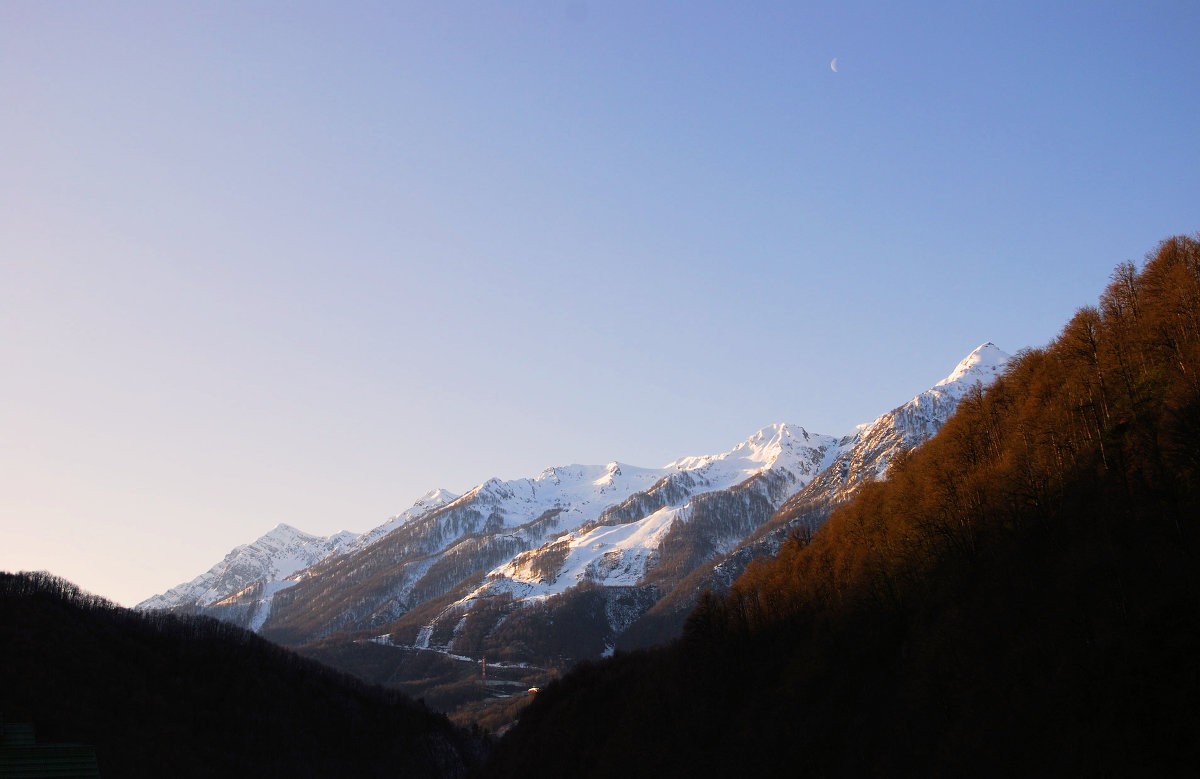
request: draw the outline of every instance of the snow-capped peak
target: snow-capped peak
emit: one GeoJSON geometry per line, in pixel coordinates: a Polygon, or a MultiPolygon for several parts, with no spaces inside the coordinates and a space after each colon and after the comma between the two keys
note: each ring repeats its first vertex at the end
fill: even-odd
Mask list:
{"type": "Polygon", "coordinates": [[[786,423],[775,423],[758,431],[729,451],[721,454],[680,458],[664,467],[669,470],[690,471],[714,468],[718,463],[731,466],[744,473],[746,477],[776,465],[789,465],[794,456],[805,450],[815,450],[835,444],[835,439],[829,436],[809,433],[802,427],[786,423]]]}
{"type": "Polygon", "coordinates": [[[438,488],[429,491],[422,495],[409,509],[398,515],[392,517],[386,522],[352,539],[343,551],[347,552],[362,549],[377,541],[402,526],[437,509],[457,501],[461,496],[444,489],[438,488]]]}
{"type": "Polygon", "coordinates": [[[613,484],[614,480],[622,475],[621,465],[617,462],[613,461],[607,464],[604,468],[604,472],[596,479],[591,483],[596,486],[603,486],[613,484]]]}
{"type": "Polygon", "coordinates": [[[280,523],[258,540],[260,542],[268,539],[272,539],[284,542],[299,538],[306,539],[312,539],[318,537],[306,533],[292,526],[285,523],[280,523]]]}
{"type": "Polygon", "coordinates": [[[946,378],[912,398],[909,402],[879,417],[870,424],[857,426],[853,432],[842,439],[842,448],[849,454],[853,447],[863,446],[872,451],[873,467],[871,479],[882,476],[891,457],[890,453],[899,447],[911,448],[920,444],[936,433],[955,411],[959,403],[975,385],[989,386],[1004,372],[1011,357],[992,343],[986,342],[967,355],[946,378]]]}
{"type": "Polygon", "coordinates": [[[285,523],[281,523],[251,543],[236,547],[220,562],[205,573],[166,592],[143,601],[136,608],[145,609],[170,608],[183,605],[210,605],[257,582],[269,583],[281,581],[327,557],[338,552],[353,535],[345,531],[329,538],[307,534],[285,523]]]}
{"type": "Polygon", "coordinates": [[[428,491],[413,504],[413,508],[429,508],[442,506],[454,501],[460,496],[441,488],[428,491]]]}
{"type": "Polygon", "coordinates": [[[1011,357],[1002,351],[991,342],[986,342],[973,351],[959,363],[951,374],[934,386],[941,387],[957,383],[973,384],[977,380],[987,385],[1004,369],[1011,357]]]}
{"type": "Polygon", "coordinates": [[[744,452],[749,460],[770,465],[785,451],[797,446],[809,446],[812,438],[806,430],[802,427],[785,423],[776,423],[760,430],[732,450],[729,455],[744,452]]]}

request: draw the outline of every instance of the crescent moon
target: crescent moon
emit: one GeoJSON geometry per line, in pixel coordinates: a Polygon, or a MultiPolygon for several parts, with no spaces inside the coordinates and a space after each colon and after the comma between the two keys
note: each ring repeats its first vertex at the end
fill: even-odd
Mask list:
{"type": "Polygon", "coordinates": [[[832,59],[830,65],[831,69],[834,73],[838,72],[837,65],[837,59],[836,57],[832,59]]]}

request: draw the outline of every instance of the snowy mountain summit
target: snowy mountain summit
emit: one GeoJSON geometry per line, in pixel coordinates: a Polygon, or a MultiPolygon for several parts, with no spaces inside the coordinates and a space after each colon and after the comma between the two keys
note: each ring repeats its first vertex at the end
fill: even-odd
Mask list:
{"type": "Polygon", "coordinates": [[[978,347],[963,359],[947,377],[902,405],[857,428],[839,442],[839,452],[835,460],[814,481],[802,499],[809,500],[819,493],[831,505],[847,500],[863,482],[882,478],[895,453],[917,447],[936,434],[955,411],[960,401],[975,387],[986,388],[1003,372],[1011,358],[992,343],[988,342],[978,347]]]}
{"type": "Polygon", "coordinates": [[[989,341],[978,347],[959,363],[951,374],[935,385],[934,389],[943,388],[961,395],[977,382],[986,387],[1005,369],[1011,357],[989,341]]]}
{"type": "Polygon", "coordinates": [[[776,423],[758,431],[728,452],[717,455],[681,458],[664,467],[669,470],[702,472],[706,477],[723,482],[748,478],[766,469],[776,467],[805,467],[802,463],[809,461],[809,451],[830,446],[836,442],[831,436],[810,434],[802,427],[786,423],[776,423]]]}
{"type": "Polygon", "coordinates": [[[410,508],[379,526],[362,534],[346,545],[346,552],[364,548],[411,521],[427,513],[432,510],[449,504],[461,497],[444,489],[438,488],[430,491],[421,496],[410,508]]]}
{"type": "Polygon", "coordinates": [[[335,553],[356,538],[356,534],[344,532],[326,538],[308,534],[289,525],[281,523],[270,531],[251,543],[236,547],[207,572],[162,594],[154,596],[137,605],[137,609],[166,609],[189,606],[209,606],[256,583],[268,584],[284,580],[335,553]]]}
{"type": "Polygon", "coordinates": [[[883,415],[870,424],[860,429],[865,439],[879,433],[881,425],[901,432],[909,445],[919,445],[937,432],[953,413],[960,401],[976,386],[986,388],[1001,374],[1011,357],[988,341],[974,350],[958,364],[952,373],[931,388],[917,395],[907,403],[883,415]]]}

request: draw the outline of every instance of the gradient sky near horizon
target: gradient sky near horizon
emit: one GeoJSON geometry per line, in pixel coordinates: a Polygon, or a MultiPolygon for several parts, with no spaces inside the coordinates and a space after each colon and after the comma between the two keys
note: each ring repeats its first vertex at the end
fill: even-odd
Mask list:
{"type": "Polygon", "coordinates": [[[1011,352],[1048,343],[1078,307],[1094,302],[1117,262],[1142,259],[1163,237],[1200,230],[1200,4],[1189,2],[364,2],[91,3],[11,0],[0,5],[0,570],[49,570],[127,606],[190,578],[282,521],[318,534],[373,528],[437,486],[463,493],[486,478],[534,476],[547,466],[614,461],[657,467],[682,456],[724,451],[777,420],[839,435],[930,387],[984,340],[1011,352]]]}

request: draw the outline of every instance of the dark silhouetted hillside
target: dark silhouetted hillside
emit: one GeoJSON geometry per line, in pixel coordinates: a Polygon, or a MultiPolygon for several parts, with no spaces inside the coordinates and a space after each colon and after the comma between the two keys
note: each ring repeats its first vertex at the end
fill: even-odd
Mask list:
{"type": "Polygon", "coordinates": [[[246,631],[214,620],[139,613],[117,607],[48,574],[0,574],[0,710],[8,721],[37,723],[39,740],[94,744],[102,775],[117,777],[150,776],[462,776],[482,758],[482,744],[398,693],[373,687],[267,642],[246,631]]]}

